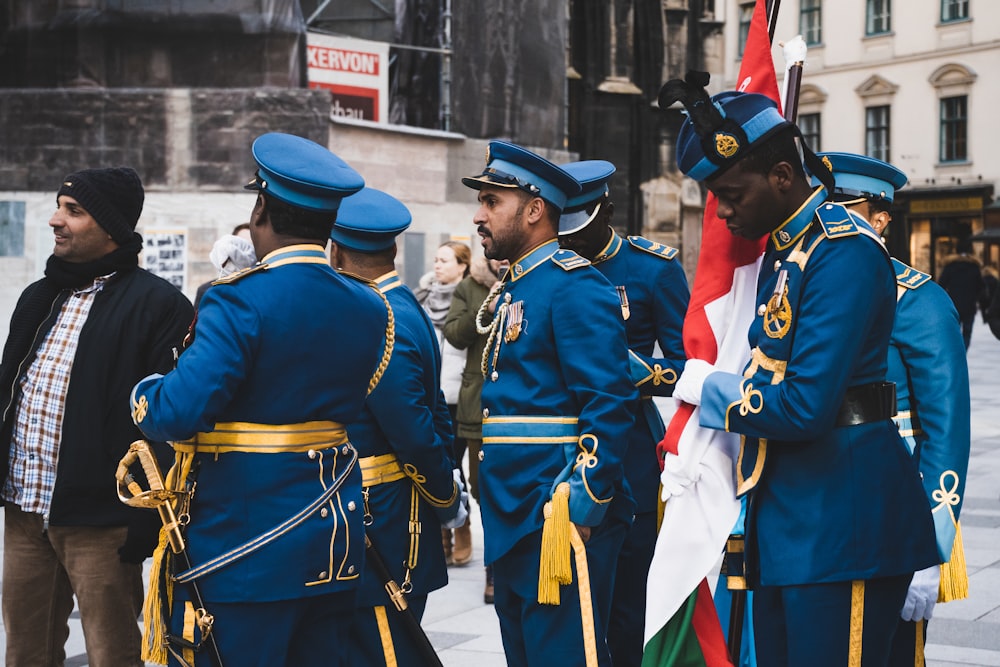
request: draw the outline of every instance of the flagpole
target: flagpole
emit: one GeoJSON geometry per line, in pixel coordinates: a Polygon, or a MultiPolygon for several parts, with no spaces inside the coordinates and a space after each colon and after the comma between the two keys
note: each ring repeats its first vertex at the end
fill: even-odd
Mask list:
{"type": "Polygon", "coordinates": [[[798,104],[803,70],[806,58],[807,46],[801,35],[797,35],[793,39],[781,44],[786,64],[786,86],[784,110],[784,118],[792,123],[796,123],[798,114],[798,104]]]}
{"type": "Polygon", "coordinates": [[[775,31],[778,12],[780,5],[780,0],[766,0],[765,6],[766,8],[767,26],[768,32],[769,40],[773,45],[773,40],[775,31]]]}

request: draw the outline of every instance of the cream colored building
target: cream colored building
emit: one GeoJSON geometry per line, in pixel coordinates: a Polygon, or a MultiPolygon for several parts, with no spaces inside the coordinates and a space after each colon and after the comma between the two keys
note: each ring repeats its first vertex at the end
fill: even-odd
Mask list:
{"type": "MultiPolygon", "coordinates": [[[[993,205],[994,187],[1000,180],[1000,125],[995,121],[1000,103],[1000,3],[993,0],[784,0],[780,5],[774,38],[773,53],[782,89],[784,61],[779,43],[801,33],[809,46],[799,101],[799,124],[811,145],[820,150],[862,153],[891,162],[907,173],[910,183],[897,197],[888,245],[893,254],[925,271],[936,273],[958,239],[978,234],[988,227],[1000,227],[1000,209],[993,205]]],[[[743,40],[754,3],[737,0],[715,0],[715,19],[724,23],[720,63],[725,84],[714,89],[735,88],[743,40]]],[[[996,264],[1000,258],[997,242],[976,244],[984,260],[996,264]]]]}

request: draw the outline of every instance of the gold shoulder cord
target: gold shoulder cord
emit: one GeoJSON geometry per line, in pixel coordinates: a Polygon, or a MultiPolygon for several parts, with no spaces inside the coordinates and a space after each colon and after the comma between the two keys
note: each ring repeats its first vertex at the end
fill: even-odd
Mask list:
{"type": "Polygon", "coordinates": [[[390,361],[394,347],[395,330],[394,325],[394,313],[386,297],[378,288],[376,284],[371,281],[367,281],[382,300],[387,310],[387,323],[385,329],[385,343],[382,356],[378,366],[370,381],[367,393],[370,394],[378,385],[390,361]]]}
{"type": "Polygon", "coordinates": [[[476,330],[479,335],[488,335],[481,360],[481,371],[484,378],[487,374],[488,366],[488,361],[491,349],[496,342],[497,333],[500,328],[499,324],[503,317],[507,304],[501,304],[494,315],[494,319],[489,326],[483,326],[482,321],[490,303],[500,292],[503,288],[503,284],[501,283],[492,288],[478,310],[475,318],[476,330]]]}

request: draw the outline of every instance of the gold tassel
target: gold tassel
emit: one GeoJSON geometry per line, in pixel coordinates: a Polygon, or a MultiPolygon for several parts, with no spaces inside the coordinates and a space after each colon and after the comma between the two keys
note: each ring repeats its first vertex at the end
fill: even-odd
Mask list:
{"type": "Polygon", "coordinates": [[[938,602],[946,602],[968,598],[969,584],[960,522],[956,522],[956,534],[949,560],[941,566],[941,572],[938,602]]]}
{"type": "Polygon", "coordinates": [[[560,586],[572,583],[572,572],[570,560],[570,532],[573,528],[570,522],[568,501],[570,489],[569,483],[563,482],[558,484],[551,501],[545,504],[540,555],[538,590],[538,604],[560,605],[560,586]]]}
{"type": "Polygon", "coordinates": [[[161,613],[162,608],[161,585],[162,578],[166,576],[167,609],[172,608],[173,583],[169,573],[171,551],[168,545],[168,535],[166,529],[160,529],[159,541],[153,555],[148,588],[143,607],[144,631],[141,657],[144,661],[167,666],[168,656],[166,645],[166,630],[161,613]]]}

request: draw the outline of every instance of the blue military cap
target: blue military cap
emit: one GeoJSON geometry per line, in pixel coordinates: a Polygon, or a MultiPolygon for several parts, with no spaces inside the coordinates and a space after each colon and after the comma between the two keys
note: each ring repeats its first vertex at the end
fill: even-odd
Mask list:
{"type": "Polygon", "coordinates": [[[481,175],[461,178],[464,185],[479,190],[484,184],[507,188],[518,188],[534,196],[540,197],[560,210],[564,208],[567,198],[575,196],[581,189],[576,180],[561,168],[538,155],[520,146],[504,141],[494,140],[489,143],[486,158],[486,166],[481,175]]]}
{"type": "MultiPolygon", "coordinates": [[[[816,154],[833,174],[836,184],[833,194],[852,198],[881,199],[889,202],[893,201],[895,191],[904,186],[908,180],[905,173],[889,163],[867,156],[840,152],[826,152],[816,154]]],[[[814,176],[814,182],[818,181],[814,176]]]]}
{"type": "Polygon", "coordinates": [[[360,190],[364,185],[364,179],[344,161],[326,148],[305,138],[282,133],[267,133],[253,141],[252,154],[259,167],[255,179],[245,187],[250,190],[260,191],[293,206],[314,211],[327,212],[336,212],[343,198],[360,190]]]}
{"type": "Polygon", "coordinates": [[[411,213],[404,204],[394,197],[382,191],[370,187],[366,187],[356,193],[343,199],[330,236],[332,241],[340,246],[360,252],[374,253],[390,248],[395,242],[396,236],[409,227],[412,219],[411,213]]]}
{"type": "Polygon", "coordinates": [[[597,215],[601,207],[593,205],[600,202],[609,193],[608,182],[617,169],[612,163],[602,160],[588,160],[563,164],[562,168],[578,182],[582,189],[580,193],[567,200],[559,222],[559,235],[572,234],[586,227],[597,215]]]}
{"type": "Polygon", "coordinates": [[[678,168],[689,177],[701,181],[713,178],[744,157],[755,144],[782,128],[791,125],[778,110],[776,102],[764,95],[734,91],[728,91],[709,97],[705,88],[710,76],[704,72],[691,71],[682,79],[674,79],[664,84],[660,91],[658,100],[660,108],[665,109],[677,101],[681,101],[689,113],[678,134],[676,157],[678,168]]]}

